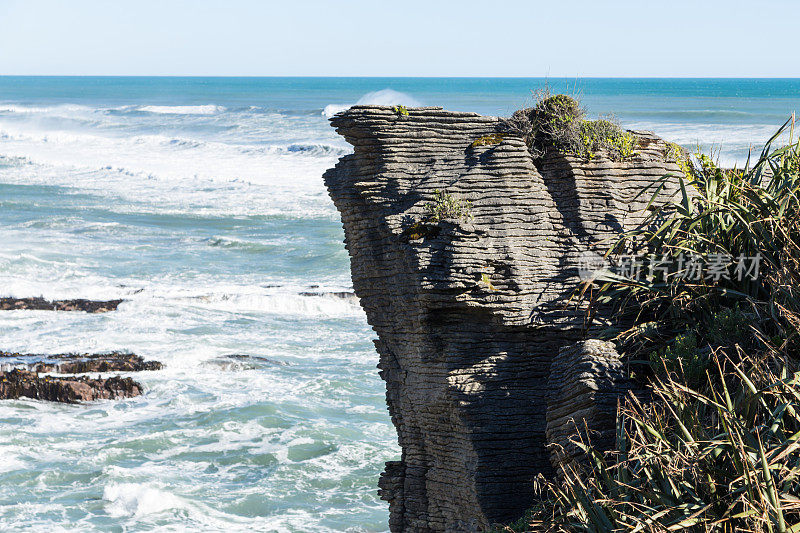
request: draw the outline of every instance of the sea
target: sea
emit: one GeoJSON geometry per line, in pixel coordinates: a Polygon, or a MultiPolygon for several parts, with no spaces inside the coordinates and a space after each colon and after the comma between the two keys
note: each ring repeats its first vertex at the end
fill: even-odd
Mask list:
{"type": "Polygon", "coordinates": [[[328,118],[355,103],[442,106],[446,109],[504,116],[533,103],[533,93],[544,88],[578,96],[591,116],[613,115],[626,128],[651,131],[686,147],[713,151],[723,164],[741,164],[800,107],[800,79],[284,78],[0,77],[0,296],[125,300],[115,312],[97,314],[39,311],[0,311],[0,351],[35,353],[129,351],[165,364],[164,370],[130,374],[147,389],[140,398],[75,405],[54,404],[26,399],[0,402],[0,531],[173,531],[386,532],[389,509],[377,496],[377,479],[385,461],[399,458],[399,449],[386,407],[371,330],[356,300],[341,294],[352,290],[341,222],[320,177],[352,148],[329,127],[328,118]]]}

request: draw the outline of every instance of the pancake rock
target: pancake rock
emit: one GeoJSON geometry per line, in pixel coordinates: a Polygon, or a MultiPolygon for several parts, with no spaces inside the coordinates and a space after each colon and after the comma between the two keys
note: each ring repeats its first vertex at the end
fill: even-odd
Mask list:
{"type": "Polygon", "coordinates": [[[618,353],[612,343],[591,339],[562,348],[551,363],[546,418],[546,435],[550,450],[552,464],[572,468],[574,462],[585,457],[574,441],[577,437],[583,442],[590,442],[597,449],[613,449],[616,437],[616,418],[618,402],[631,388],[618,353]]]}
{"type": "Polygon", "coordinates": [[[679,174],[679,166],[666,160],[667,144],[649,133],[637,132],[636,155],[624,162],[612,162],[601,153],[590,162],[555,150],[535,162],[523,139],[505,133],[501,119],[428,107],[409,109],[407,115],[389,107],[357,106],[330,119],[333,125],[355,149],[324,175],[326,186],[341,215],[356,294],[378,336],[379,371],[387,386],[387,403],[402,451],[401,461],[389,462],[380,480],[380,496],[389,502],[391,531],[476,531],[520,517],[533,500],[533,478],[554,473],[547,445],[547,405],[551,362],[560,350],[586,338],[585,311],[581,306],[568,304],[579,283],[577,266],[606,239],[642,222],[650,195],[640,192],[667,174],[679,174]],[[471,203],[469,216],[436,220],[425,206],[437,199],[437,190],[471,203]]]}

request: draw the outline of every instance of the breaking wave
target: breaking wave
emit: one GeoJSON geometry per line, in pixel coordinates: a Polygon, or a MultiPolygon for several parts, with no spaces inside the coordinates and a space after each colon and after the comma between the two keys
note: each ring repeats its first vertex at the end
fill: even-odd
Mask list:
{"type": "Polygon", "coordinates": [[[387,88],[382,90],[371,92],[364,95],[354,104],[328,104],[321,113],[328,118],[355,105],[384,105],[388,106],[401,105],[409,107],[419,107],[421,104],[417,99],[406,93],[387,88]]]}
{"type": "Polygon", "coordinates": [[[212,105],[207,105],[170,106],[164,105],[150,105],[140,106],[136,108],[140,111],[157,114],[210,115],[220,113],[226,110],[225,106],[212,105]]]}

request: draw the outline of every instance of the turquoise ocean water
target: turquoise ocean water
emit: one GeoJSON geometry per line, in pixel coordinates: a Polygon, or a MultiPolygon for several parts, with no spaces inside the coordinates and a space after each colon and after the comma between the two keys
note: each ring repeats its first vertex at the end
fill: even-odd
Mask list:
{"type": "MultiPolygon", "coordinates": [[[[349,266],[338,216],[322,185],[321,174],[350,149],[327,125],[327,117],[355,102],[443,106],[449,109],[504,115],[530,102],[530,90],[543,86],[542,79],[150,78],[54,78],[0,77],[0,296],[68,298],[126,299],[117,312],[96,315],[18,311],[0,313],[0,350],[45,353],[126,350],[166,363],[166,370],[136,375],[148,390],[142,398],[85,405],[55,405],[25,400],[0,403],[0,531],[385,531],[388,512],[375,493],[383,462],[399,456],[371,341],[374,336],[355,302],[323,293],[350,290],[349,266]]],[[[550,79],[552,90],[579,94],[592,116],[612,113],[628,128],[651,130],[685,146],[715,147],[724,163],[743,162],[749,146],[764,141],[800,104],[800,80],[550,79]]]]}

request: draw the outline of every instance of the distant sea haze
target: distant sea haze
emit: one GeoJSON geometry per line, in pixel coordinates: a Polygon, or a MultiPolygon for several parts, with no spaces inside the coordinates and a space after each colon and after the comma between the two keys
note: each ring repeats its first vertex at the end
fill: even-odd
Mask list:
{"type": "Polygon", "coordinates": [[[386,531],[389,510],[376,494],[379,471],[399,454],[377,371],[372,332],[355,300],[345,295],[352,289],[340,220],[323,186],[321,174],[351,149],[329,126],[327,117],[355,103],[426,105],[503,116],[532,103],[531,92],[549,83],[552,91],[578,95],[591,116],[614,114],[626,128],[652,131],[683,146],[713,148],[725,164],[744,163],[750,146],[759,147],[800,105],[800,80],[670,79],[296,78],[154,78],[0,77],[0,296],[63,298],[125,299],[116,312],[97,314],[9,311],[0,313],[0,350],[39,353],[131,351],[166,364],[165,370],[137,375],[148,391],[138,399],[81,406],[52,405],[26,400],[0,404],[0,522],[9,529],[107,531],[121,525],[131,531],[176,528],[235,531],[386,531]]]}

